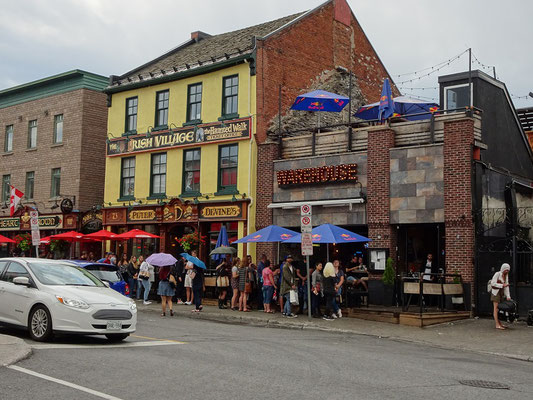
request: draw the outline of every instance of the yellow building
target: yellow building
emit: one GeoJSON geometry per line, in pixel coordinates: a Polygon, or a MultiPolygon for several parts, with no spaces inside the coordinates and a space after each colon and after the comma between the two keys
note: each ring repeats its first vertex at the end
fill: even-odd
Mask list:
{"type": "MultiPolygon", "coordinates": [[[[106,228],[119,233],[136,227],[160,236],[159,241],[146,239],[133,241],[133,249],[118,249],[119,253],[137,254],[158,251],[177,253],[182,250],[178,240],[185,234],[197,232],[206,237],[206,243],[200,247],[200,257],[207,261],[209,251],[213,248],[222,224],[226,226],[231,241],[255,230],[255,208],[257,148],[255,140],[256,86],[255,68],[250,54],[228,53],[209,36],[200,32],[195,32],[188,43],[120,77],[112,76],[107,91],[109,98],[108,129],[103,222],[106,228]]],[[[250,254],[255,257],[255,246],[239,246],[239,256],[250,254]]]]}

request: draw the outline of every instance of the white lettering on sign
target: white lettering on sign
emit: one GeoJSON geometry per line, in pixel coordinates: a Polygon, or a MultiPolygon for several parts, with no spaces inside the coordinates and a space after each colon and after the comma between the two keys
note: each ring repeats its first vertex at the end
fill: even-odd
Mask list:
{"type": "Polygon", "coordinates": [[[301,241],[302,255],[305,256],[309,256],[313,255],[313,251],[312,234],[310,233],[302,233],[301,236],[301,241]]]}

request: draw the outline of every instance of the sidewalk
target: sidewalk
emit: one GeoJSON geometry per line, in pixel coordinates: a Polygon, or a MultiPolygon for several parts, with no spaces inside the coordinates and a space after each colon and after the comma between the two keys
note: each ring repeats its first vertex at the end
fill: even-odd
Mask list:
{"type": "MultiPolygon", "coordinates": [[[[306,315],[299,315],[298,318],[290,319],[282,317],[280,313],[272,314],[267,314],[260,311],[254,311],[247,313],[229,310],[221,310],[214,306],[205,306],[201,313],[192,313],[193,306],[179,305],[174,304],[173,308],[176,315],[172,318],[180,317],[195,318],[219,322],[276,328],[315,330],[348,334],[365,335],[413,343],[418,343],[448,349],[495,355],[533,362],[533,327],[529,327],[523,322],[514,323],[507,331],[501,331],[494,329],[494,322],[490,319],[472,319],[422,328],[350,318],[343,318],[332,321],[327,321],[320,319],[308,319],[306,315]]],[[[161,305],[155,302],[147,306],[137,302],[139,312],[161,313],[161,305]]]]}
{"type": "Polygon", "coordinates": [[[31,354],[31,347],[21,339],[13,336],[6,335],[0,334],[0,367],[8,365],[13,364],[27,357],[31,354]]]}

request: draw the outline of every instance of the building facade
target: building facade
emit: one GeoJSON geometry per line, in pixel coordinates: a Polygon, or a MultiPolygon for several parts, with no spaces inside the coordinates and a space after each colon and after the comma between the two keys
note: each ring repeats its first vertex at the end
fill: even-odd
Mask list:
{"type": "MultiPolygon", "coordinates": [[[[101,91],[107,85],[107,78],[84,71],[74,70],[1,91],[0,96],[0,126],[2,130],[0,141],[2,152],[0,156],[0,174],[2,178],[0,221],[0,233],[11,238],[20,232],[29,231],[29,210],[38,209],[40,216],[41,236],[47,236],[63,230],[85,229],[86,233],[101,226],[101,215],[97,210],[102,206],[104,175],[106,126],[107,122],[106,95],[101,91]],[[25,194],[13,218],[9,214],[10,184],[25,194]]],[[[4,254],[9,250],[5,245],[4,254]]]]}

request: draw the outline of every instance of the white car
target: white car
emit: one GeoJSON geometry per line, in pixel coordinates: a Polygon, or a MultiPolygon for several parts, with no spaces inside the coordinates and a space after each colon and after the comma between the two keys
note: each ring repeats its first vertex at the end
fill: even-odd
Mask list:
{"type": "Polygon", "coordinates": [[[54,332],[96,335],[105,335],[110,341],[121,341],[136,331],[137,311],[135,302],[110,288],[88,271],[63,261],[33,258],[0,258],[0,323],[26,327],[33,340],[42,341],[50,339],[54,332]]]}

